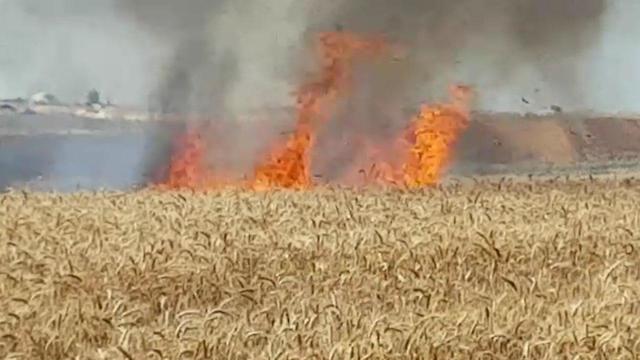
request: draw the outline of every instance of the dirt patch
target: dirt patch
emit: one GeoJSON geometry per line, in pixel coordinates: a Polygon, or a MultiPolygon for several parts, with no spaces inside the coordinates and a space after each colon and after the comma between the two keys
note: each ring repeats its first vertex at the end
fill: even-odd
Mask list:
{"type": "Polygon", "coordinates": [[[608,160],[614,160],[627,159],[631,157],[636,157],[640,152],[640,120],[634,119],[598,118],[585,120],[585,130],[590,144],[587,155],[590,159],[605,158],[608,160]]]}
{"type": "Polygon", "coordinates": [[[459,160],[495,164],[505,164],[523,162],[539,162],[564,165],[574,162],[579,159],[580,138],[576,136],[571,136],[572,131],[568,123],[559,122],[553,119],[533,120],[524,120],[484,119],[473,122],[461,143],[459,154],[459,160]]]}
{"type": "Polygon", "coordinates": [[[456,153],[456,158],[457,162],[468,162],[476,164],[505,164],[511,162],[512,153],[509,149],[505,149],[505,145],[502,139],[492,126],[484,122],[476,121],[472,122],[459,143],[456,153]]]}
{"type": "Polygon", "coordinates": [[[511,161],[531,161],[558,164],[568,164],[578,159],[576,150],[567,135],[561,124],[551,120],[545,120],[541,121],[536,121],[516,122],[512,121],[493,124],[493,128],[512,155],[511,161]]]}

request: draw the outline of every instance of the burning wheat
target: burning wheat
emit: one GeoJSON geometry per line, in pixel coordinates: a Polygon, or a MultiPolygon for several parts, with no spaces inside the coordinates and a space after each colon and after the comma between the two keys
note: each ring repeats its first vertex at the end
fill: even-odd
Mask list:
{"type": "Polygon", "coordinates": [[[14,192],[0,196],[0,358],[46,359],[81,358],[192,358],[465,358],[483,356],[510,359],[537,359],[585,357],[636,358],[640,352],[640,320],[637,298],[638,253],[635,242],[640,231],[637,181],[510,183],[443,186],[439,189],[408,191],[353,191],[319,188],[313,191],[260,193],[232,190],[215,193],[155,192],[58,195],[14,192]]]}
{"type": "MultiPolygon", "coordinates": [[[[277,144],[269,155],[255,166],[255,172],[249,180],[241,181],[232,179],[209,167],[204,159],[208,147],[214,146],[203,141],[199,134],[207,129],[194,129],[183,139],[171,164],[168,178],[162,187],[173,189],[181,188],[210,189],[232,186],[261,190],[284,188],[289,189],[306,189],[312,187],[310,154],[315,145],[318,129],[330,119],[332,111],[338,99],[348,97],[350,92],[353,62],[359,59],[393,55],[393,51],[383,39],[366,37],[344,32],[321,33],[318,40],[318,54],[321,61],[321,70],[316,78],[301,87],[297,94],[297,108],[296,127],[292,135],[281,144],[277,144]]],[[[467,124],[469,116],[468,104],[471,98],[471,90],[465,86],[455,86],[452,90],[452,104],[436,106],[424,106],[411,123],[410,141],[403,141],[399,148],[390,144],[382,149],[401,159],[400,163],[389,163],[381,159],[373,159],[374,165],[382,170],[367,178],[375,182],[412,187],[436,185],[450,161],[454,145],[467,124]]]]}

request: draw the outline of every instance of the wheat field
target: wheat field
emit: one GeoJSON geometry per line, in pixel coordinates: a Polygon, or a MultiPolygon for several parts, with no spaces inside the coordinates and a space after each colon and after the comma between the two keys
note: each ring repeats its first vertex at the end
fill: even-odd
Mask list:
{"type": "Polygon", "coordinates": [[[611,179],[453,184],[423,191],[320,189],[304,192],[253,193],[239,190],[204,193],[150,191],[59,194],[13,191],[0,195],[0,359],[376,359],[517,359],[604,358],[631,359],[640,357],[640,249],[636,249],[640,232],[640,181],[611,179]]]}

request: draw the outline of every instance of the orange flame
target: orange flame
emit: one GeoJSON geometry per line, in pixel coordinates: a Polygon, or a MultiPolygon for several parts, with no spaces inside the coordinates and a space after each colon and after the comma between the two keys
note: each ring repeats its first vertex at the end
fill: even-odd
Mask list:
{"type": "Polygon", "coordinates": [[[205,148],[203,141],[197,131],[190,130],[179,139],[178,146],[179,149],[172,159],[169,169],[168,179],[164,185],[169,188],[196,188],[201,186],[203,181],[207,178],[207,170],[204,164],[205,148]]]}
{"type": "Polygon", "coordinates": [[[178,150],[173,157],[168,172],[168,179],[159,187],[166,189],[178,189],[182,188],[193,189],[212,189],[227,186],[232,184],[230,181],[220,176],[221,175],[210,170],[206,163],[207,145],[201,134],[201,130],[194,128],[186,132],[179,140],[177,146],[178,150]]]}
{"type": "MultiPolygon", "coordinates": [[[[179,150],[171,161],[168,178],[162,188],[217,188],[230,185],[246,186],[254,190],[266,190],[275,188],[306,189],[312,187],[310,151],[314,147],[317,128],[327,121],[337,100],[349,94],[353,64],[359,58],[388,54],[389,47],[382,39],[361,37],[355,34],[343,32],[320,33],[317,50],[322,66],[317,78],[300,88],[296,95],[297,104],[296,127],[294,132],[285,142],[276,145],[263,162],[255,167],[253,177],[247,181],[229,181],[210,169],[206,163],[207,145],[197,130],[191,130],[184,136],[179,150]]],[[[348,179],[363,172],[365,184],[377,183],[411,188],[437,185],[453,158],[453,148],[469,121],[469,104],[471,90],[463,85],[452,88],[452,100],[450,104],[430,106],[423,106],[419,114],[415,116],[408,131],[387,147],[372,146],[366,139],[360,139],[369,158],[373,159],[373,163],[366,171],[353,167],[353,174],[347,174],[348,179]]]]}
{"type": "Polygon", "coordinates": [[[431,106],[423,106],[420,112],[414,120],[413,124],[415,140],[409,151],[409,156],[403,168],[405,184],[409,187],[435,186],[441,178],[445,169],[452,161],[453,149],[463,130],[467,128],[469,120],[469,112],[468,103],[470,99],[471,91],[467,86],[457,86],[452,89],[453,102],[447,105],[431,106]]]}
{"type": "Polygon", "coordinates": [[[407,187],[412,188],[436,185],[441,178],[453,158],[454,147],[463,131],[467,128],[469,121],[469,104],[472,97],[471,88],[461,85],[452,87],[451,92],[452,100],[450,104],[446,104],[430,106],[424,105],[419,112],[412,120],[410,126],[404,134],[389,145],[372,144],[366,140],[362,141],[365,151],[373,164],[363,171],[365,183],[407,187]],[[389,159],[400,158],[394,162],[389,159]]]}
{"type": "Polygon", "coordinates": [[[350,33],[336,32],[322,33],[319,37],[319,54],[322,61],[322,70],[318,79],[302,87],[299,91],[297,97],[297,127],[295,132],[283,147],[275,150],[266,164],[259,166],[256,170],[253,189],[267,189],[276,187],[297,189],[306,188],[311,185],[309,151],[314,142],[315,127],[322,121],[326,119],[328,108],[337,97],[348,90],[352,61],[359,56],[376,54],[385,49],[385,43],[378,39],[366,39],[350,33]]]}

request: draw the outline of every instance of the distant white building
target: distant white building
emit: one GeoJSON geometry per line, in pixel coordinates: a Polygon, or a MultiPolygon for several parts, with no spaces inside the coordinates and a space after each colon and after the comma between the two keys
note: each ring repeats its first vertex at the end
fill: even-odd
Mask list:
{"type": "Polygon", "coordinates": [[[43,92],[38,92],[30,97],[29,101],[29,105],[61,105],[62,103],[53,95],[49,93],[43,92]]]}

